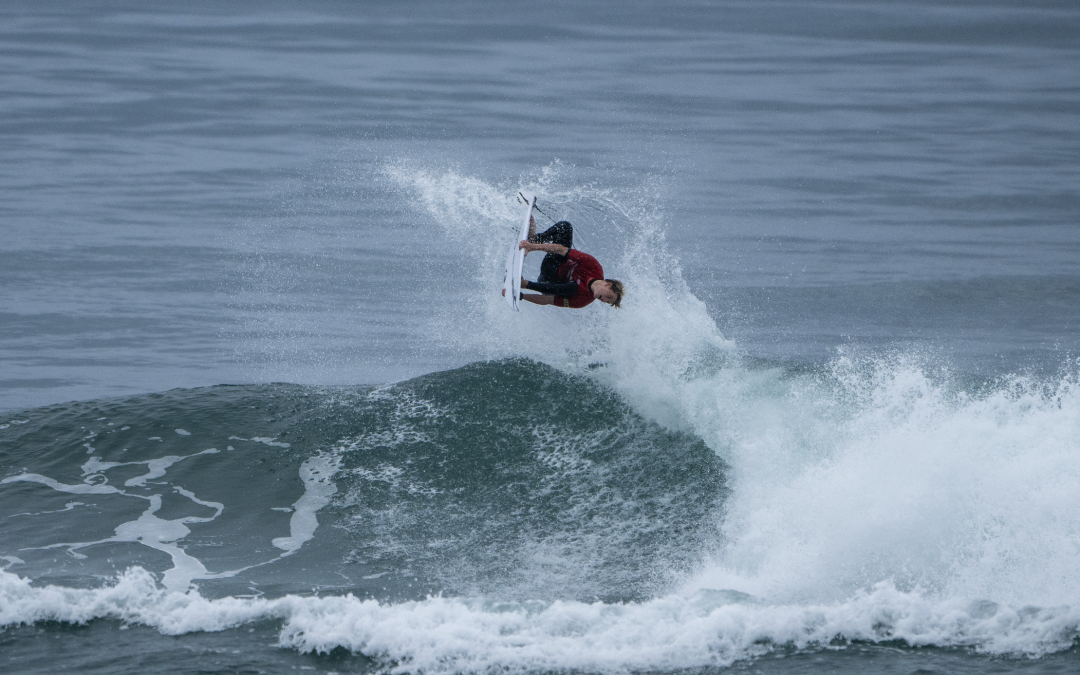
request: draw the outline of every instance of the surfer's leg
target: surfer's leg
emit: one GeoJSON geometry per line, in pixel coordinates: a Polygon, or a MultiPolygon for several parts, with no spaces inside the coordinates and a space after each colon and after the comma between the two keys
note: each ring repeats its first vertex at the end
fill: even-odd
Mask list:
{"type": "Polygon", "coordinates": [[[571,224],[567,221],[559,221],[549,228],[536,236],[537,243],[555,243],[567,247],[568,249],[573,247],[573,229],[571,224]]]}
{"type": "Polygon", "coordinates": [[[557,255],[549,252],[545,256],[541,264],[538,281],[544,283],[557,283],[561,281],[558,277],[558,271],[563,262],[565,262],[566,257],[557,255]]]}
{"type": "MultiPolygon", "coordinates": [[[[567,221],[559,221],[545,231],[537,235],[536,239],[538,243],[554,243],[564,246],[568,249],[572,248],[573,230],[571,223],[567,221]]],[[[547,253],[541,264],[539,282],[558,283],[566,281],[558,277],[558,271],[561,265],[566,261],[566,257],[552,253],[547,253]]]]}

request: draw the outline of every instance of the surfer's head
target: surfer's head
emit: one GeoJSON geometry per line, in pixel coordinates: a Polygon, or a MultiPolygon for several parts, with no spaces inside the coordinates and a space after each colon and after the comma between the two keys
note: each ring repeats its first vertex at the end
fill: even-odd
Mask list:
{"type": "Polygon", "coordinates": [[[608,279],[604,280],[593,280],[589,285],[594,298],[619,309],[625,291],[623,285],[620,281],[613,279],[608,279]]]}

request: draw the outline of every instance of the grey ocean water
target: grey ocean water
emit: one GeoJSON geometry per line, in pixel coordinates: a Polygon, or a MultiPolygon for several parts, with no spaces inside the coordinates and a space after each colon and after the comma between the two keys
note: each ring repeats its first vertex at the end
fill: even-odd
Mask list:
{"type": "Polygon", "coordinates": [[[1058,364],[1076,349],[1080,255],[1076,52],[1079,20],[1073,3],[728,2],[724,3],[541,3],[524,8],[468,3],[188,4],[182,9],[131,3],[8,3],[3,10],[2,191],[3,254],[2,408],[12,409],[77,398],[257,379],[378,382],[465,361],[430,341],[413,316],[441,303],[437,287],[467,273],[414,226],[419,215],[375,178],[387,162],[408,161],[435,172],[455,168],[481,179],[507,182],[561,161],[568,183],[591,183],[631,192],[649,185],[686,279],[729,336],[762,357],[820,361],[842,343],[915,344],[942,351],[962,367],[991,371],[1058,364]]]}
{"type": "MultiPolygon", "coordinates": [[[[631,280],[624,316],[650,315],[672,327],[663,298],[692,314],[697,301],[750,372],[782,372],[778,380],[843,369],[848,361],[909,364],[960,389],[1031,381],[1067,399],[1080,350],[1080,8],[1075,2],[968,1],[492,2],[6,2],[0,10],[0,410],[12,413],[55,404],[225,384],[376,385],[458,368],[493,355],[543,359],[476,327],[478,293],[499,291],[497,272],[517,189],[534,189],[546,214],[575,221],[581,249],[597,254],[609,274],[631,280]]],[[[119,635],[114,624],[70,630],[53,622],[7,629],[0,647],[27,672],[92,662],[100,673],[186,668],[182,654],[235,654],[198,666],[214,672],[281,672],[297,667],[347,671],[375,668],[348,639],[290,643],[332,653],[323,659],[264,646],[276,639],[275,610],[246,636],[208,632],[168,639],[135,619],[122,641],[127,654],[166,654],[109,665],[101,640],[119,635]],[[50,644],[63,644],[65,661],[41,661],[50,644]]],[[[904,638],[838,651],[767,636],[789,660],[753,661],[756,647],[735,651],[737,667],[780,672],[1070,672],[1076,668],[1075,623],[1059,637],[1000,649],[974,639],[904,638]]],[[[576,347],[567,351],[646,418],[665,427],[669,407],[693,422],[688,395],[659,404],[642,391],[648,367],[619,367],[576,347]]],[[[577,600],[639,602],[671,580],[634,557],[634,572],[609,570],[609,583],[579,580],[577,600]]],[[[476,658],[475,668],[658,670],[699,667],[700,661],[505,661],[476,658]]],[[[591,306],[578,315],[523,315],[521,326],[557,331],[595,330],[613,309],[591,306]]],[[[656,548],[656,557],[691,567],[703,519],[656,548]]],[[[207,413],[217,449],[270,433],[207,413]]],[[[1041,551],[1072,589],[1074,534],[1064,524],[1058,549],[1041,551]]],[[[1058,439],[1070,458],[1080,434],[1071,418],[1031,430],[1029,439],[1058,439]]],[[[473,572],[430,574],[422,590],[439,593],[456,584],[492,590],[473,572]]],[[[356,434],[335,416],[300,433],[330,442],[356,434]]],[[[72,447],[98,416],[89,404],[70,413],[72,447]]],[[[494,368],[477,380],[534,382],[552,375],[494,368]]],[[[6,446],[5,477],[26,470],[27,446],[6,446]]],[[[1010,603],[1049,606],[1052,583],[1034,594],[1003,592],[1010,603]]],[[[874,562],[864,581],[906,583],[904,564],[877,575],[874,562]]],[[[971,543],[1009,519],[1006,509],[987,513],[971,543]]],[[[150,419],[152,403],[117,403],[115,409],[150,419]]],[[[722,457],[740,478],[757,475],[732,452],[722,457]]],[[[1051,504],[1040,522],[1016,527],[1039,531],[1063,512],[1051,504]]],[[[808,606],[827,601],[823,590],[789,595],[808,606]]],[[[696,457],[700,447],[678,435],[678,457],[696,457]]],[[[384,465],[350,474],[390,482],[384,465]]],[[[724,446],[695,422],[694,432],[719,454],[724,446]]],[[[504,550],[467,552],[493,566],[504,550]]],[[[378,598],[413,597],[403,583],[378,598]]],[[[544,575],[518,587],[543,594],[544,575]]],[[[693,346],[680,364],[707,362],[693,346]]],[[[163,412],[158,438],[176,426],[163,412]]],[[[713,518],[706,503],[686,518],[713,518]]],[[[410,662],[390,645],[391,666],[410,662]]],[[[295,477],[304,457],[282,465],[295,477]]],[[[296,576],[283,593],[307,588],[296,576]]],[[[939,447],[917,435],[912,447],[939,447]]],[[[274,407],[273,425],[291,415],[274,407]]],[[[956,438],[980,433],[957,425],[956,438]]]]}

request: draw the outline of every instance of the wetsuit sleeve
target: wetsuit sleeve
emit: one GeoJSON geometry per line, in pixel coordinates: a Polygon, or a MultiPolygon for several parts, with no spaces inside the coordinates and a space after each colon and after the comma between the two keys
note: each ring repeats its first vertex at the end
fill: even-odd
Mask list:
{"type": "Polygon", "coordinates": [[[546,295],[567,296],[573,295],[578,289],[578,284],[572,281],[567,283],[540,282],[529,281],[527,290],[534,290],[546,295]]]}

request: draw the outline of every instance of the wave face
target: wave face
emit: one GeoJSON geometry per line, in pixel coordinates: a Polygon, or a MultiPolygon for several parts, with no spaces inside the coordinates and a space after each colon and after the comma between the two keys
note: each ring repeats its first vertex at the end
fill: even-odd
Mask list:
{"type": "Polygon", "coordinates": [[[3,455],[0,625],[119,622],[175,636],[271,627],[280,646],[326,654],[342,647],[375,668],[406,672],[566,669],[603,672],[723,666],[779,648],[814,649],[854,642],[966,648],[991,654],[1041,656],[1073,648],[1080,624],[1080,519],[1077,386],[1067,377],[1055,387],[1019,380],[988,382],[966,394],[901,360],[871,362],[839,359],[829,373],[804,374],[733,364],[669,381],[693,434],[650,421],[616,393],[593,378],[564,372],[532,360],[484,362],[383,387],[224,386],[28,410],[0,424],[3,455]]]}
{"type": "MultiPolygon", "coordinates": [[[[446,605],[484,617],[515,616],[562,603],[583,607],[616,607],[646,600],[699,567],[714,546],[725,488],[724,465],[699,439],[646,421],[610,390],[527,359],[477,364],[384,387],[308,388],[290,385],[226,386],[46,407],[5,420],[0,431],[4,452],[0,512],[5,513],[1,555],[7,569],[0,576],[0,624],[111,619],[154,627],[169,634],[216,630],[253,621],[284,618],[296,610],[280,640],[308,649],[333,649],[316,627],[298,629],[309,610],[327,618],[321,602],[342,603],[337,627],[358,607],[405,614],[446,605]],[[313,590],[349,595],[332,599],[305,597],[313,590]],[[432,592],[463,599],[426,599],[432,592]]],[[[395,661],[407,656],[378,650],[395,661]]]]}

